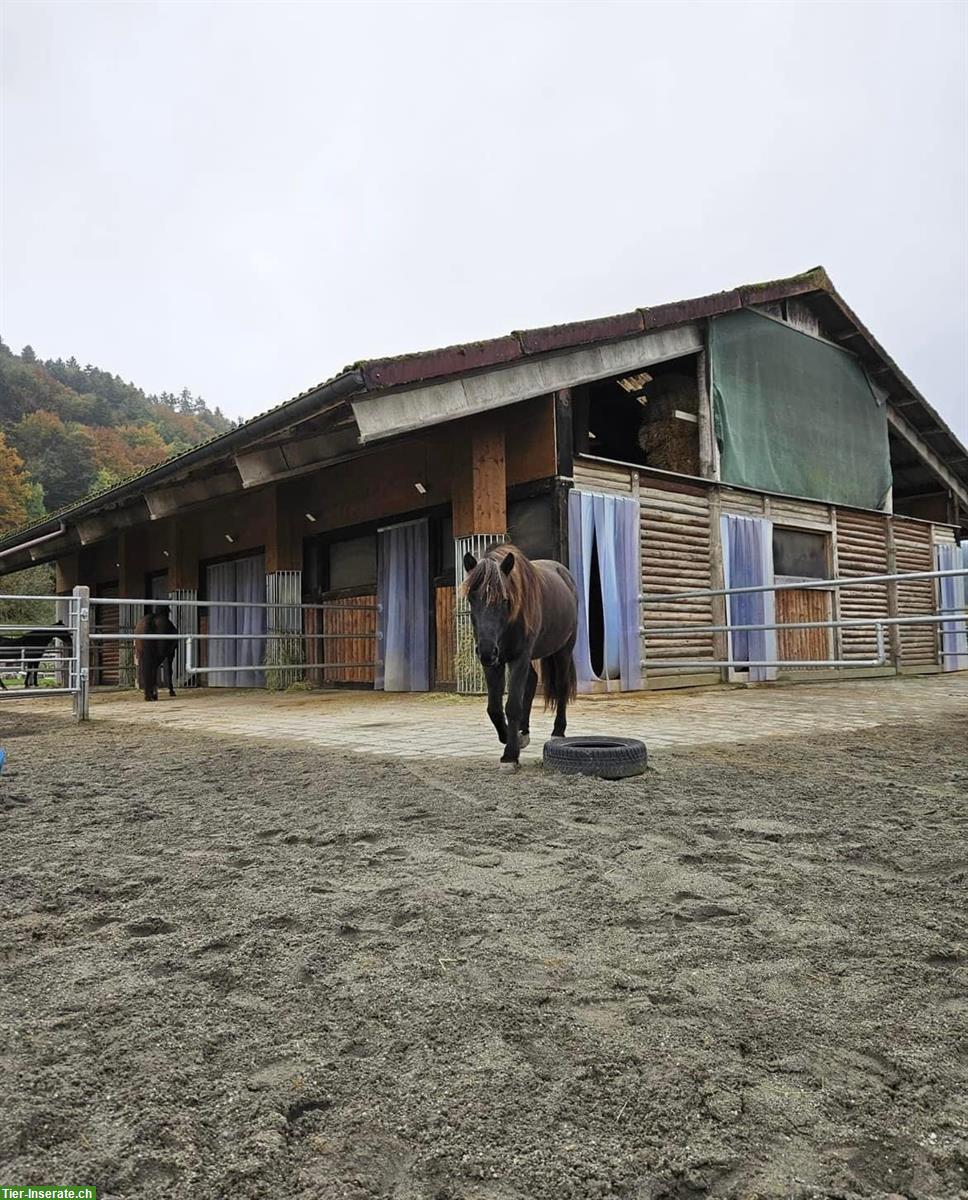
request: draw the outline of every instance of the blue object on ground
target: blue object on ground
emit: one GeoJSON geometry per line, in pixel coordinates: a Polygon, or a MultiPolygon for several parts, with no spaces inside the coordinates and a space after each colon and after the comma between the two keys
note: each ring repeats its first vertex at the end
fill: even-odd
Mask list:
{"type": "Polygon", "coordinates": [[[2,773],[5,761],[6,755],[4,750],[0,747],[0,773],[2,773]]]}

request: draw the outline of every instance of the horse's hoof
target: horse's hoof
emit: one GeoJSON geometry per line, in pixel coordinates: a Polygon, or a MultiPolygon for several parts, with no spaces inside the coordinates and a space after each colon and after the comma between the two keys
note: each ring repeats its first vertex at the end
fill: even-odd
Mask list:
{"type": "Polygon", "coordinates": [[[527,747],[530,743],[530,736],[527,734],[521,734],[519,742],[520,748],[523,749],[527,747]]]}
{"type": "Polygon", "coordinates": [[[503,772],[515,772],[519,770],[520,766],[519,762],[505,762],[503,761],[499,763],[499,769],[503,772]]]}

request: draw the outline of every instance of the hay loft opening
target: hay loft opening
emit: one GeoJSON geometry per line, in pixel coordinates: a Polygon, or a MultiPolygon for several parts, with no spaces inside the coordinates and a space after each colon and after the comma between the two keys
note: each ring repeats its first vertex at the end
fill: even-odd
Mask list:
{"type": "Polygon", "coordinates": [[[575,390],[575,452],[690,475],[700,473],[698,416],[699,408],[699,355],[692,354],[648,367],[638,372],[597,381],[575,390]]]}

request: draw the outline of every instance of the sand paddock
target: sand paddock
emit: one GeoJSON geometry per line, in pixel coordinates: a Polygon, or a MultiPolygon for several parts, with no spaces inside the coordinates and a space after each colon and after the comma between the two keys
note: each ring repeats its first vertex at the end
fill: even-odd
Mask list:
{"type": "Polygon", "coordinates": [[[82,729],[34,713],[4,714],[0,740],[10,759],[0,783],[0,951],[5,985],[0,994],[2,1183],[93,1183],[108,1197],[384,1197],[399,1200],[557,1200],[568,1197],[692,1200],[703,1197],[957,1197],[968,1189],[968,887],[968,720],[955,718],[819,738],[776,738],[746,745],[657,753],[647,776],[616,783],[554,778],[533,764],[509,779],[490,761],[396,760],[105,723],[82,729]]]}

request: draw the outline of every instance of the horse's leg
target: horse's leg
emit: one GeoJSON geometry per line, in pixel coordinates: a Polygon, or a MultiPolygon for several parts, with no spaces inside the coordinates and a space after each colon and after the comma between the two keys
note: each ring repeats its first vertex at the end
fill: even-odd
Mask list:
{"type": "Polygon", "coordinates": [[[505,682],[505,669],[504,664],[485,668],[485,675],[488,692],[487,712],[496,730],[499,740],[503,745],[507,740],[507,725],[505,717],[503,701],[505,682]]]}
{"type": "Polygon", "coordinates": [[[554,655],[555,685],[555,718],[552,737],[564,737],[567,724],[567,705],[574,688],[574,672],[573,645],[569,644],[554,655]]]}
{"type": "Polygon", "coordinates": [[[500,763],[516,766],[519,760],[521,744],[520,730],[529,671],[533,670],[529,657],[523,657],[514,661],[510,666],[506,707],[507,727],[507,743],[500,763]]]}
{"type": "Polygon", "coordinates": [[[164,681],[167,685],[169,696],[174,697],[176,693],[173,684],[173,656],[167,654],[164,660],[164,681]]]}
{"type": "Polygon", "coordinates": [[[529,745],[530,739],[530,717],[534,698],[538,682],[538,673],[531,663],[525,689],[520,731],[520,745],[522,749],[529,745]]]}

